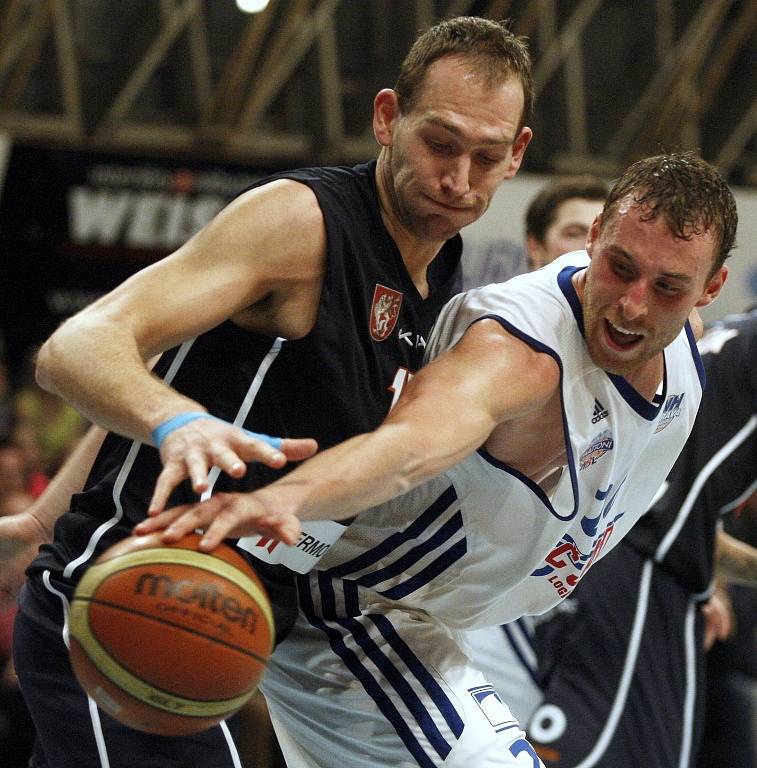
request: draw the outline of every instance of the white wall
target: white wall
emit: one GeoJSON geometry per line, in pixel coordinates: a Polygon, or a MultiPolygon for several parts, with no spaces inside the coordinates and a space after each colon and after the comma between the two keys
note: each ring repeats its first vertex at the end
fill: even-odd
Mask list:
{"type": "MultiPolygon", "coordinates": [[[[729,278],[719,299],[701,313],[707,323],[727,315],[740,312],[747,306],[757,302],[757,190],[737,187],[734,192],[739,213],[739,226],[737,234],[737,247],[727,262],[729,269],[729,278]]],[[[496,195],[489,210],[480,220],[463,231],[466,252],[476,253],[481,251],[486,243],[494,239],[508,238],[521,243],[524,238],[524,218],[529,202],[539,189],[547,182],[549,177],[522,173],[512,180],[504,183],[496,195]]]]}

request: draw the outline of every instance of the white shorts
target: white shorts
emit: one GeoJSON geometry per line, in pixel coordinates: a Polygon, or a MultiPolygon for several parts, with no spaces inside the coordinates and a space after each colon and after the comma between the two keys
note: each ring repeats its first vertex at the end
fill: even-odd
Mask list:
{"type": "Polygon", "coordinates": [[[526,617],[505,625],[472,630],[464,634],[470,657],[508,706],[520,724],[528,724],[532,715],[542,702],[543,694],[537,682],[537,660],[532,644],[533,629],[531,617],[526,617]]]}
{"type": "Polygon", "coordinates": [[[422,615],[384,606],[373,606],[370,613],[336,621],[308,620],[301,614],[289,637],[277,648],[262,685],[287,764],[291,768],[388,768],[472,768],[544,768],[508,708],[461,649],[462,637],[422,615]]]}

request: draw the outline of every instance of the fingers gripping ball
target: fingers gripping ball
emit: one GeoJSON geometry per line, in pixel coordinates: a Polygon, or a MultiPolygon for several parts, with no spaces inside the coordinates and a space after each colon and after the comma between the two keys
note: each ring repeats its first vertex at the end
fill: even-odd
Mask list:
{"type": "Polygon", "coordinates": [[[211,727],[240,709],[257,688],[272,650],[274,631],[272,612],[264,588],[244,558],[225,544],[208,554],[197,551],[198,535],[192,534],[171,545],[164,545],[158,533],[140,537],[130,537],[107,550],[83,576],[72,599],[70,619],[70,658],[79,683],[104,711],[127,726],[151,733],[169,736],[191,734],[211,727]]]}

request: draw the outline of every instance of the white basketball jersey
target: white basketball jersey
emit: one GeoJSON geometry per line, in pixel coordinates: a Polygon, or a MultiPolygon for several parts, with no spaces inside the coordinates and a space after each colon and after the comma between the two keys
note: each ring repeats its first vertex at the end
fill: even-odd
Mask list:
{"type": "Polygon", "coordinates": [[[543,613],[569,594],[594,561],[610,550],[644,512],[671,468],[692,427],[701,397],[703,373],[689,325],[665,350],[664,378],[656,403],[642,398],[624,379],[599,369],[589,357],[583,335],[582,310],[570,278],[589,263],[585,252],[573,252],[536,272],[456,296],[445,306],[431,336],[426,356],[431,360],[455,344],[472,322],[490,317],[533,348],[554,358],[560,368],[564,432],[568,459],[557,486],[549,497],[528,477],[479,450],[438,477],[393,500],[361,513],[325,556],[309,579],[333,578],[339,605],[313,606],[315,611],[355,613],[387,601],[427,613],[450,627],[467,628],[505,623],[527,614],[543,613]]]}

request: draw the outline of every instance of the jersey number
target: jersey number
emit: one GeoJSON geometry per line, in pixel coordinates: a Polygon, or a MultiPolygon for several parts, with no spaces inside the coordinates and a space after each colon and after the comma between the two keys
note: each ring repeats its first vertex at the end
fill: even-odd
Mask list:
{"type": "Polygon", "coordinates": [[[532,758],[533,762],[532,764],[533,768],[543,768],[538,757],[532,746],[524,739],[518,739],[510,747],[510,751],[514,757],[518,757],[522,753],[526,753],[532,758]]]}
{"type": "Polygon", "coordinates": [[[389,410],[392,410],[398,401],[404,389],[413,377],[414,375],[411,371],[403,367],[399,367],[396,372],[393,380],[391,384],[388,388],[389,391],[393,392],[393,398],[389,410]]]}

